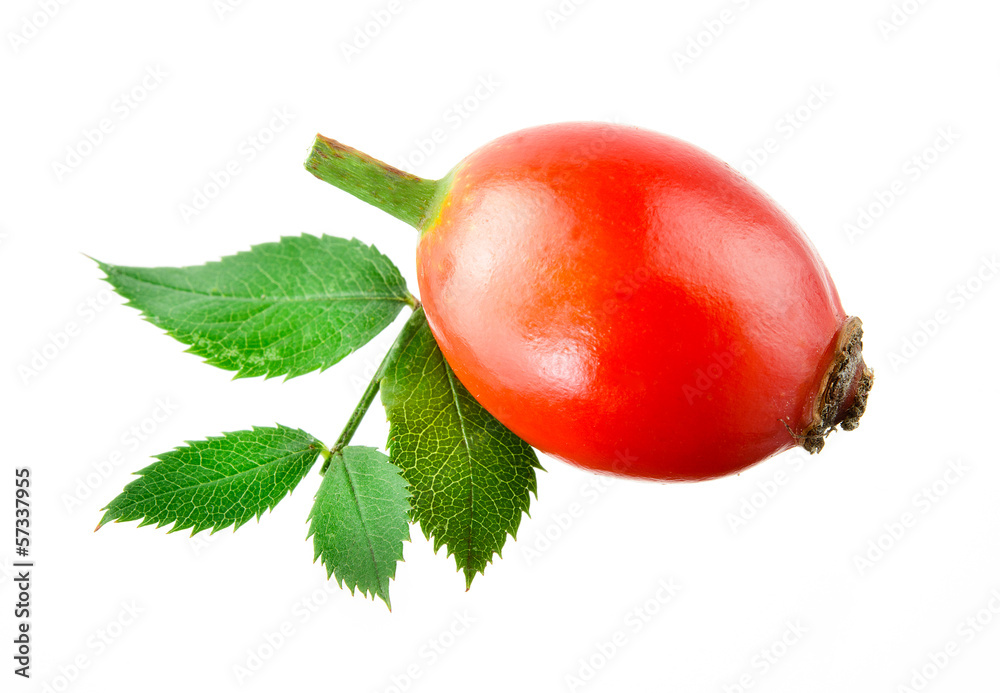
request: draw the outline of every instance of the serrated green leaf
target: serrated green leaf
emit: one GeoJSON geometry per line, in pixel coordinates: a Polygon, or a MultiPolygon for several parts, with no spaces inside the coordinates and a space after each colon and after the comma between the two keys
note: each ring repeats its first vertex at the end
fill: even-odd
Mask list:
{"type": "Polygon", "coordinates": [[[390,463],[389,458],[373,448],[351,446],[334,455],[326,472],[309,516],[311,522],[308,536],[313,537],[315,558],[321,558],[329,577],[335,574],[337,581],[354,593],[355,588],[365,595],[378,596],[391,608],[389,593],[389,580],[394,578],[397,564],[403,557],[403,542],[409,540],[409,491],[398,467],[390,463]]]}
{"type": "Polygon", "coordinates": [[[99,264],[111,285],[150,321],[190,347],[189,351],[205,358],[212,365],[237,372],[237,377],[285,375],[289,377],[327,368],[372,339],[396,317],[403,306],[414,301],[395,265],[377,250],[358,241],[326,236],[302,235],[264,244],[205,265],[176,268],[144,268],[99,264]]]}
{"type": "Polygon", "coordinates": [[[381,394],[390,424],[389,449],[391,460],[401,469],[410,486],[413,515],[427,537],[433,537],[435,551],[445,544],[466,577],[467,587],[503,547],[508,533],[513,537],[536,489],[535,469],[539,466],[534,450],[486,411],[457,379],[434,340],[420,308],[410,319],[423,321],[387,367],[381,383],[381,394]]]}
{"type": "Polygon", "coordinates": [[[126,485],[122,493],[107,506],[98,528],[110,521],[123,522],[140,519],[139,527],[155,523],[158,528],[173,522],[170,532],[192,528],[192,535],[209,528],[215,531],[231,526],[237,529],[255,516],[259,519],[265,510],[271,509],[297,485],[313,465],[324,448],[320,442],[304,431],[279,426],[275,428],[259,427],[208,438],[157,456],[158,461],[136,473],[141,477],[126,485]]]}

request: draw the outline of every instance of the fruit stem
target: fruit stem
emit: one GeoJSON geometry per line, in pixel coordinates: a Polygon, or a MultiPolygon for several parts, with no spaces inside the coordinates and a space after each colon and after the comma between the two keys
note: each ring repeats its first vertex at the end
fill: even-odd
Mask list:
{"type": "Polygon", "coordinates": [[[339,188],[419,229],[431,208],[438,190],[438,181],[421,178],[398,169],[355,149],[318,134],[305,164],[306,169],[318,178],[339,188]]]}
{"type": "Polygon", "coordinates": [[[342,432],[335,443],[330,449],[329,454],[324,455],[324,461],[319,474],[324,475],[328,468],[333,457],[341,454],[342,450],[348,446],[380,388],[381,381],[387,369],[396,359],[399,353],[412,339],[415,333],[422,327],[426,320],[421,306],[417,303],[410,317],[403,327],[386,354],[371,380],[342,432]]]}

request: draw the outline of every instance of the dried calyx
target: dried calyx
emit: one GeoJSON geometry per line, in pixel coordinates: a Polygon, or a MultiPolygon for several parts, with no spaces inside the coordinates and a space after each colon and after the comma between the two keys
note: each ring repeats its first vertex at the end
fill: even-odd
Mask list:
{"type": "Polygon", "coordinates": [[[844,430],[854,430],[858,425],[867,405],[867,398],[875,376],[872,369],[866,366],[862,354],[862,322],[856,317],[849,317],[839,332],[836,340],[832,362],[820,385],[819,394],[815,401],[811,423],[797,438],[800,445],[811,453],[819,452],[823,448],[826,436],[839,426],[844,430]]]}

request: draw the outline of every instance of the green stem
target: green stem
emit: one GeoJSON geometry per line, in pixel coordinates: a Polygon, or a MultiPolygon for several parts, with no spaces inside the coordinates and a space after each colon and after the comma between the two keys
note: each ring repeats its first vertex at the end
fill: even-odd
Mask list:
{"type": "Polygon", "coordinates": [[[421,178],[400,170],[359,151],[318,134],[304,167],[315,176],[389,213],[420,230],[434,202],[439,187],[437,181],[421,178]]]}
{"type": "Polygon", "coordinates": [[[325,474],[333,457],[340,454],[349,444],[379,390],[381,381],[390,365],[395,361],[398,354],[412,339],[415,333],[427,322],[421,305],[417,304],[413,312],[386,354],[339,437],[330,450],[328,455],[324,455],[324,461],[320,471],[321,475],[325,474]]]}

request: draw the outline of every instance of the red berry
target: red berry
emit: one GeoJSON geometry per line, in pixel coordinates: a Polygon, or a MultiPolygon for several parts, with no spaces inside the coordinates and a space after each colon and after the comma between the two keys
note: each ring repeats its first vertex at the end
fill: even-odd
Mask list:
{"type": "MultiPolygon", "coordinates": [[[[536,127],[499,138],[466,158],[426,196],[424,212],[407,219],[423,230],[417,251],[420,294],[431,330],[458,378],[489,412],[538,450],[590,469],[652,479],[697,480],[732,473],[797,444],[817,452],[832,428],[854,429],[864,409],[873,374],[861,357],[861,321],[845,314],[829,273],[803,232],[770,198],[723,162],[684,141],[632,127],[589,122],[536,127]]],[[[401,217],[385,200],[369,199],[401,217]]]]}

